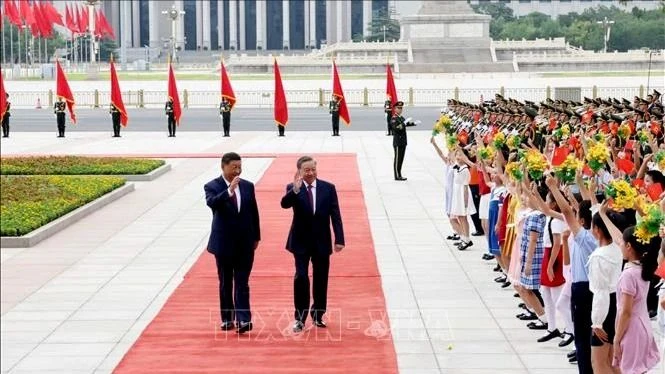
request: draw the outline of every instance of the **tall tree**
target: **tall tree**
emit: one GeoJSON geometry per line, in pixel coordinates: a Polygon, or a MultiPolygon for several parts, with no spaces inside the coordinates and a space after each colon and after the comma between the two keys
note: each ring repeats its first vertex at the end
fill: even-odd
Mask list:
{"type": "Polygon", "coordinates": [[[369,41],[396,41],[400,39],[400,26],[398,21],[392,18],[390,12],[384,9],[379,9],[373,16],[368,28],[369,34],[366,40],[369,41]]]}

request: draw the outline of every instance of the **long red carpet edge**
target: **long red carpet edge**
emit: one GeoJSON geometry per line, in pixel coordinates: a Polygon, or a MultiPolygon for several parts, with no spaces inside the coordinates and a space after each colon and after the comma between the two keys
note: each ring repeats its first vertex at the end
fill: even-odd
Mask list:
{"type": "Polygon", "coordinates": [[[332,255],[328,299],[327,329],[314,328],[308,319],[305,332],[297,335],[290,331],[293,320],[293,286],[294,264],[292,255],[284,249],[292,212],[280,208],[280,200],[295,171],[296,156],[277,156],[256,186],[261,222],[262,240],[256,254],[250,284],[254,331],[241,337],[234,332],[222,332],[219,328],[218,280],[213,255],[204,252],[152,322],[147,327],[116,368],[114,373],[147,373],[164,372],[199,373],[397,373],[397,362],[389,325],[356,159],[353,155],[317,156],[319,177],[336,185],[340,202],[347,246],[341,253],[332,255]]]}

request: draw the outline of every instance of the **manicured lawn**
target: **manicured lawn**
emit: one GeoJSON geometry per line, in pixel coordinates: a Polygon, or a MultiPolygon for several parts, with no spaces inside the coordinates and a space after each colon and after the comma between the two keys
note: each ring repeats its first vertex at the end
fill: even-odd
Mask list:
{"type": "Polygon", "coordinates": [[[40,156],[38,157],[20,157],[4,158],[0,159],[0,174],[5,175],[135,175],[146,174],[166,163],[162,160],[120,158],[100,157],[62,156],[40,156]]]}
{"type": "Polygon", "coordinates": [[[4,176],[0,177],[0,234],[4,236],[22,236],[115,189],[125,185],[125,178],[114,176],[4,176]]]}

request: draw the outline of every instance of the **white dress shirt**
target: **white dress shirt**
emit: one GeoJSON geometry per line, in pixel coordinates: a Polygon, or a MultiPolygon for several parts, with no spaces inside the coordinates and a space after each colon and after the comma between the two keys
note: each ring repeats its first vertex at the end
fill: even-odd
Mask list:
{"type": "MultiPolygon", "coordinates": [[[[241,195],[239,185],[238,185],[235,190],[236,191],[231,191],[230,187],[227,190],[230,197],[234,194],[236,195],[236,200],[238,212],[240,211],[241,203],[241,195]]],[[[230,186],[231,183],[223,176],[222,177],[227,185],[230,186]]]]}
{"type": "Polygon", "coordinates": [[[623,262],[623,256],[621,250],[615,243],[606,246],[602,246],[596,249],[590,256],[587,264],[588,268],[589,286],[590,290],[593,294],[592,311],[591,316],[592,328],[602,328],[603,323],[607,316],[610,306],[610,294],[615,293],[620,275],[623,262]]]}

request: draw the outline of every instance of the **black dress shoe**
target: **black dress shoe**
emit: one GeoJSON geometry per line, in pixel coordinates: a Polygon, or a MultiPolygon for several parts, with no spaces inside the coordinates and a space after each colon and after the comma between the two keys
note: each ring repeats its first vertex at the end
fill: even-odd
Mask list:
{"type": "Polygon", "coordinates": [[[546,342],[557,337],[561,337],[562,334],[560,333],[558,329],[556,329],[552,331],[548,331],[548,333],[537,340],[538,343],[546,342]]]}
{"type": "Polygon", "coordinates": [[[528,328],[532,330],[547,330],[548,326],[548,324],[546,323],[544,323],[538,320],[539,321],[532,322],[528,324],[527,325],[528,328]]]}
{"type": "Polygon", "coordinates": [[[497,264],[493,269],[494,272],[500,272],[502,270],[500,265],[497,264]]]}
{"type": "Polygon", "coordinates": [[[454,234],[449,236],[445,239],[450,240],[454,240],[452,241],[460,240],[460,237],[456,234],[454,234]]]}
{"type": "Polygon", "coordinates": [[[304,327],[304,323],[302,321],[296,320],[298,321],[295,321],[292,329],[294,333],[298,333],[303,331],[304,327]]]}
{"type": "Polygon", "coordinates": [[[507,277],[504,275],[502,275],[494,279],[495,282],[500,283],[504,283],[506,281],[507,277]]]}
{"type": "Polygon", "coordinates": [[[575,356],[570,358],[569,357],[568,362],[571,364],[577,364],[578,361],[576,356],[575,356]]]}
{"type": "Polygon", "coordinates": [[[519,298],[520,297],[519,293],[514,293],[514,295],[512,295],[516,298],[519,298]]]}
{"type": "Polygon", "coordinates": [[[501,288],[506,288],[510,286],[511,284],[511,282],[507,280],[501,285],[501,288]]]}
{"type": "Polygon", "coordinates": [[[558,345],[559,347],[563,347],[567,346],[573,342],[574,340],[574,335],[567,333],[564,332],[562,335],[562,338],[564,338],[558,345]]]}
{"type": "Polygon", "coordinates": [[[473,242],[471,241],[467,241],[469,242],[461,242],[464,243],[458,246],[458,250],[462,251],[465,250],[473,245],[473,242]]]}
{"type": "Polygon", "coordinates": [[[494,256],[488,253],[484,253],[486,254],[483,254],[482,259],[485,260],[489,261],[490,260],[494,259],[494,256]]]}
{"type": "Polygon", "coordinates": [[[576,357],[576,350],[574,350],[572,351],[567,354],[567,358],[570,358],[568,359],[575,357],[576,357]]]}
{"type": "Polygon", "coordinates": [[[480,231],[476,232],[475,232],[470,235],[474,236],[483,236],[485,235],[484,232],[480,231]]]}
{"type": "Polygon", "coordinates": [[[401,181],[405,181],[408,179],[404,177],[399,177],[395,180],[401,181]]]}
{"type": "Polygon", "coordinates": [[[325,328],[327,327],[326,323],[322,320],[314,320],[314,322],[313,322],[315,326],[321,328],[325,328]]]}
{"type": "Polygon", "coordinates": [[[238,325],[237,333],[240,334],[242,334],[251,331],[253,327],[251,322],[239,322],[238,325]]]}
{"type": "Polygon", "coordinates": [[[517,317],[521,320],[526,321],[534,321],[538,319],[535,313],[522,313],[524,314],[521,317],[517,317]]]}
{"type": "Polygon", "coordinates": [[[518,308],[524,309],[526,310],[527,308],[525,303],[520,303],[519,305],[518,303],[518,308]]]}
{"type": "Polygon", "coordinates": [[[233,322],[231,321],[225,321],[227,322],[222,322],[221,326],[221,330],[226,331],[232,330],[235,327],[233,322]]]}

